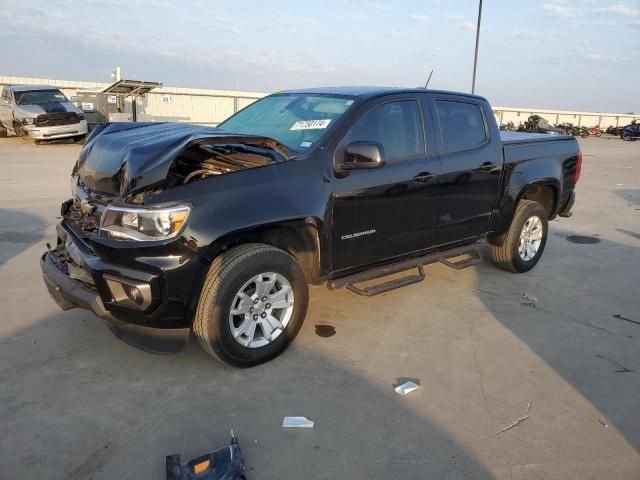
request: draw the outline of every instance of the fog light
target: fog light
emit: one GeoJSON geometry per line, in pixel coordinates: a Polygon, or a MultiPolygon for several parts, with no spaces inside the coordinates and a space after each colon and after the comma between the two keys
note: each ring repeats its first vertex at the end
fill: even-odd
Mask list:
{"type": "Polygon", "coordinates": [[[150,285],[145,282],[134,281],[111,275],[105,274],[103,277],[110,291],[114,303],[129,308],[144,310],[151,304],[152,298],[150,285]]]}
{"type": "Polygon", "coordinates": [[[142,294],[138,288],[134,286],[124,285],[123,287],[127,297],[138,305],[142,305],[142,304],[144,300],[142,294]]]}

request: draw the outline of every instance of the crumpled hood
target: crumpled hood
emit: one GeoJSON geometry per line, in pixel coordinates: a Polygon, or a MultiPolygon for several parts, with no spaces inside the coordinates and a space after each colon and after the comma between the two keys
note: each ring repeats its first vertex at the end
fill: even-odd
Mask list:
{"type": "Polygon", "coordinates": [[[61,103],[32,104],[26,105],[16,105],[15,109],[15,113],[18,118],[33,118],[38,115],[48,113],[56,113],[73,112],[78,113],[79,111],[76,106],[69,102],[65,102],[61,103]]]}
{"type": "Polygon", "coordinates": [[[216,128],[174,123],[157,123],[115,123],[97,127],[90,135],[80,153],[79,158],[73,173],[78,174],[86,189],[93,192],[123,197],[143,190],[148,187],[163,184],[175,156],[190,143],[202,139],[219,140],[240,143],[267,143],[276,148],[283,147],[273,139],[231,132],[216,128]]]}

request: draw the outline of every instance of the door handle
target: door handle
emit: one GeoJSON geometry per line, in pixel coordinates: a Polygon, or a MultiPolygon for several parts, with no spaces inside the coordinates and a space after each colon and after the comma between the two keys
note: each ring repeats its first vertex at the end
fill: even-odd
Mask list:
{"type": "Polygon", "coordinates": [[[485,162],[479,166],[478,169],[479,170],[488,172],[492,171],[497,168],[497,164],[496,164],[489,162],[485,162]]]}
{"type": "Polygon", "coordinates": [[[422,183],[427,183],[434,179],[437,176],[428,172],[422,172],[413,177],[414,181],[422,183]]]}

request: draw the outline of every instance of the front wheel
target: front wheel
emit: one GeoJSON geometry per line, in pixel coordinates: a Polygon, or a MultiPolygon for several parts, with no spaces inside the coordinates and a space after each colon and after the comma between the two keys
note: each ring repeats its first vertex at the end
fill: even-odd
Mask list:
{"type": "Polygon", "coordinates": [[[203,287],[193,323],[193,331],[199,343],[206,352],[231,365],[243,367],[254,366],[272,359],[284,351],[300,330],[306,314],[308,303],[308,288],[305,275],[293,257],[284,251],[266,244],[246,244],[227,250],[213,261],[203,287]]]}
{"type": "Polygon", "coordinates": [[[73,136],[72,139],[74,143],[79,143],[84,142],[86,135],[75,135],[77,136],[73,136]]]}
{"type": "Polygon", "coordinates": [[[546,209],[538,202],[523,199],[518,205],[511,224],[503,244],[499,246],[492,245],[492,256],[495,263],[498,267],[507,271],[518,273],[526,272],[534,267],[538,262],[545,248],[548,232],[548,222],[546,209]]]}

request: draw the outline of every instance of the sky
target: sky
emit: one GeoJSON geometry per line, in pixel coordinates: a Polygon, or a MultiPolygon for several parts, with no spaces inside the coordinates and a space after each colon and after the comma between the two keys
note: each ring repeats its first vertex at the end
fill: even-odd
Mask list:
{"type": "MultiPolygon", "coordinates": [[[[313,2],[296,0],[249,1],[163,0],[0,0],[0,75],[108,82],[115,65],[121,66],[123,78],[162,82],[166,86],[270,92],[280,89],[345,85],[423,86],[430,71],[435,70],[429,88],[470,92],[471,85],[478,0],[326,0],[313,2]]],[[[640,112],[640,0],[548,0],[485,0],[483,8],[476,92],[486,97],[493,105],[605,112],[640,112]]]]}

